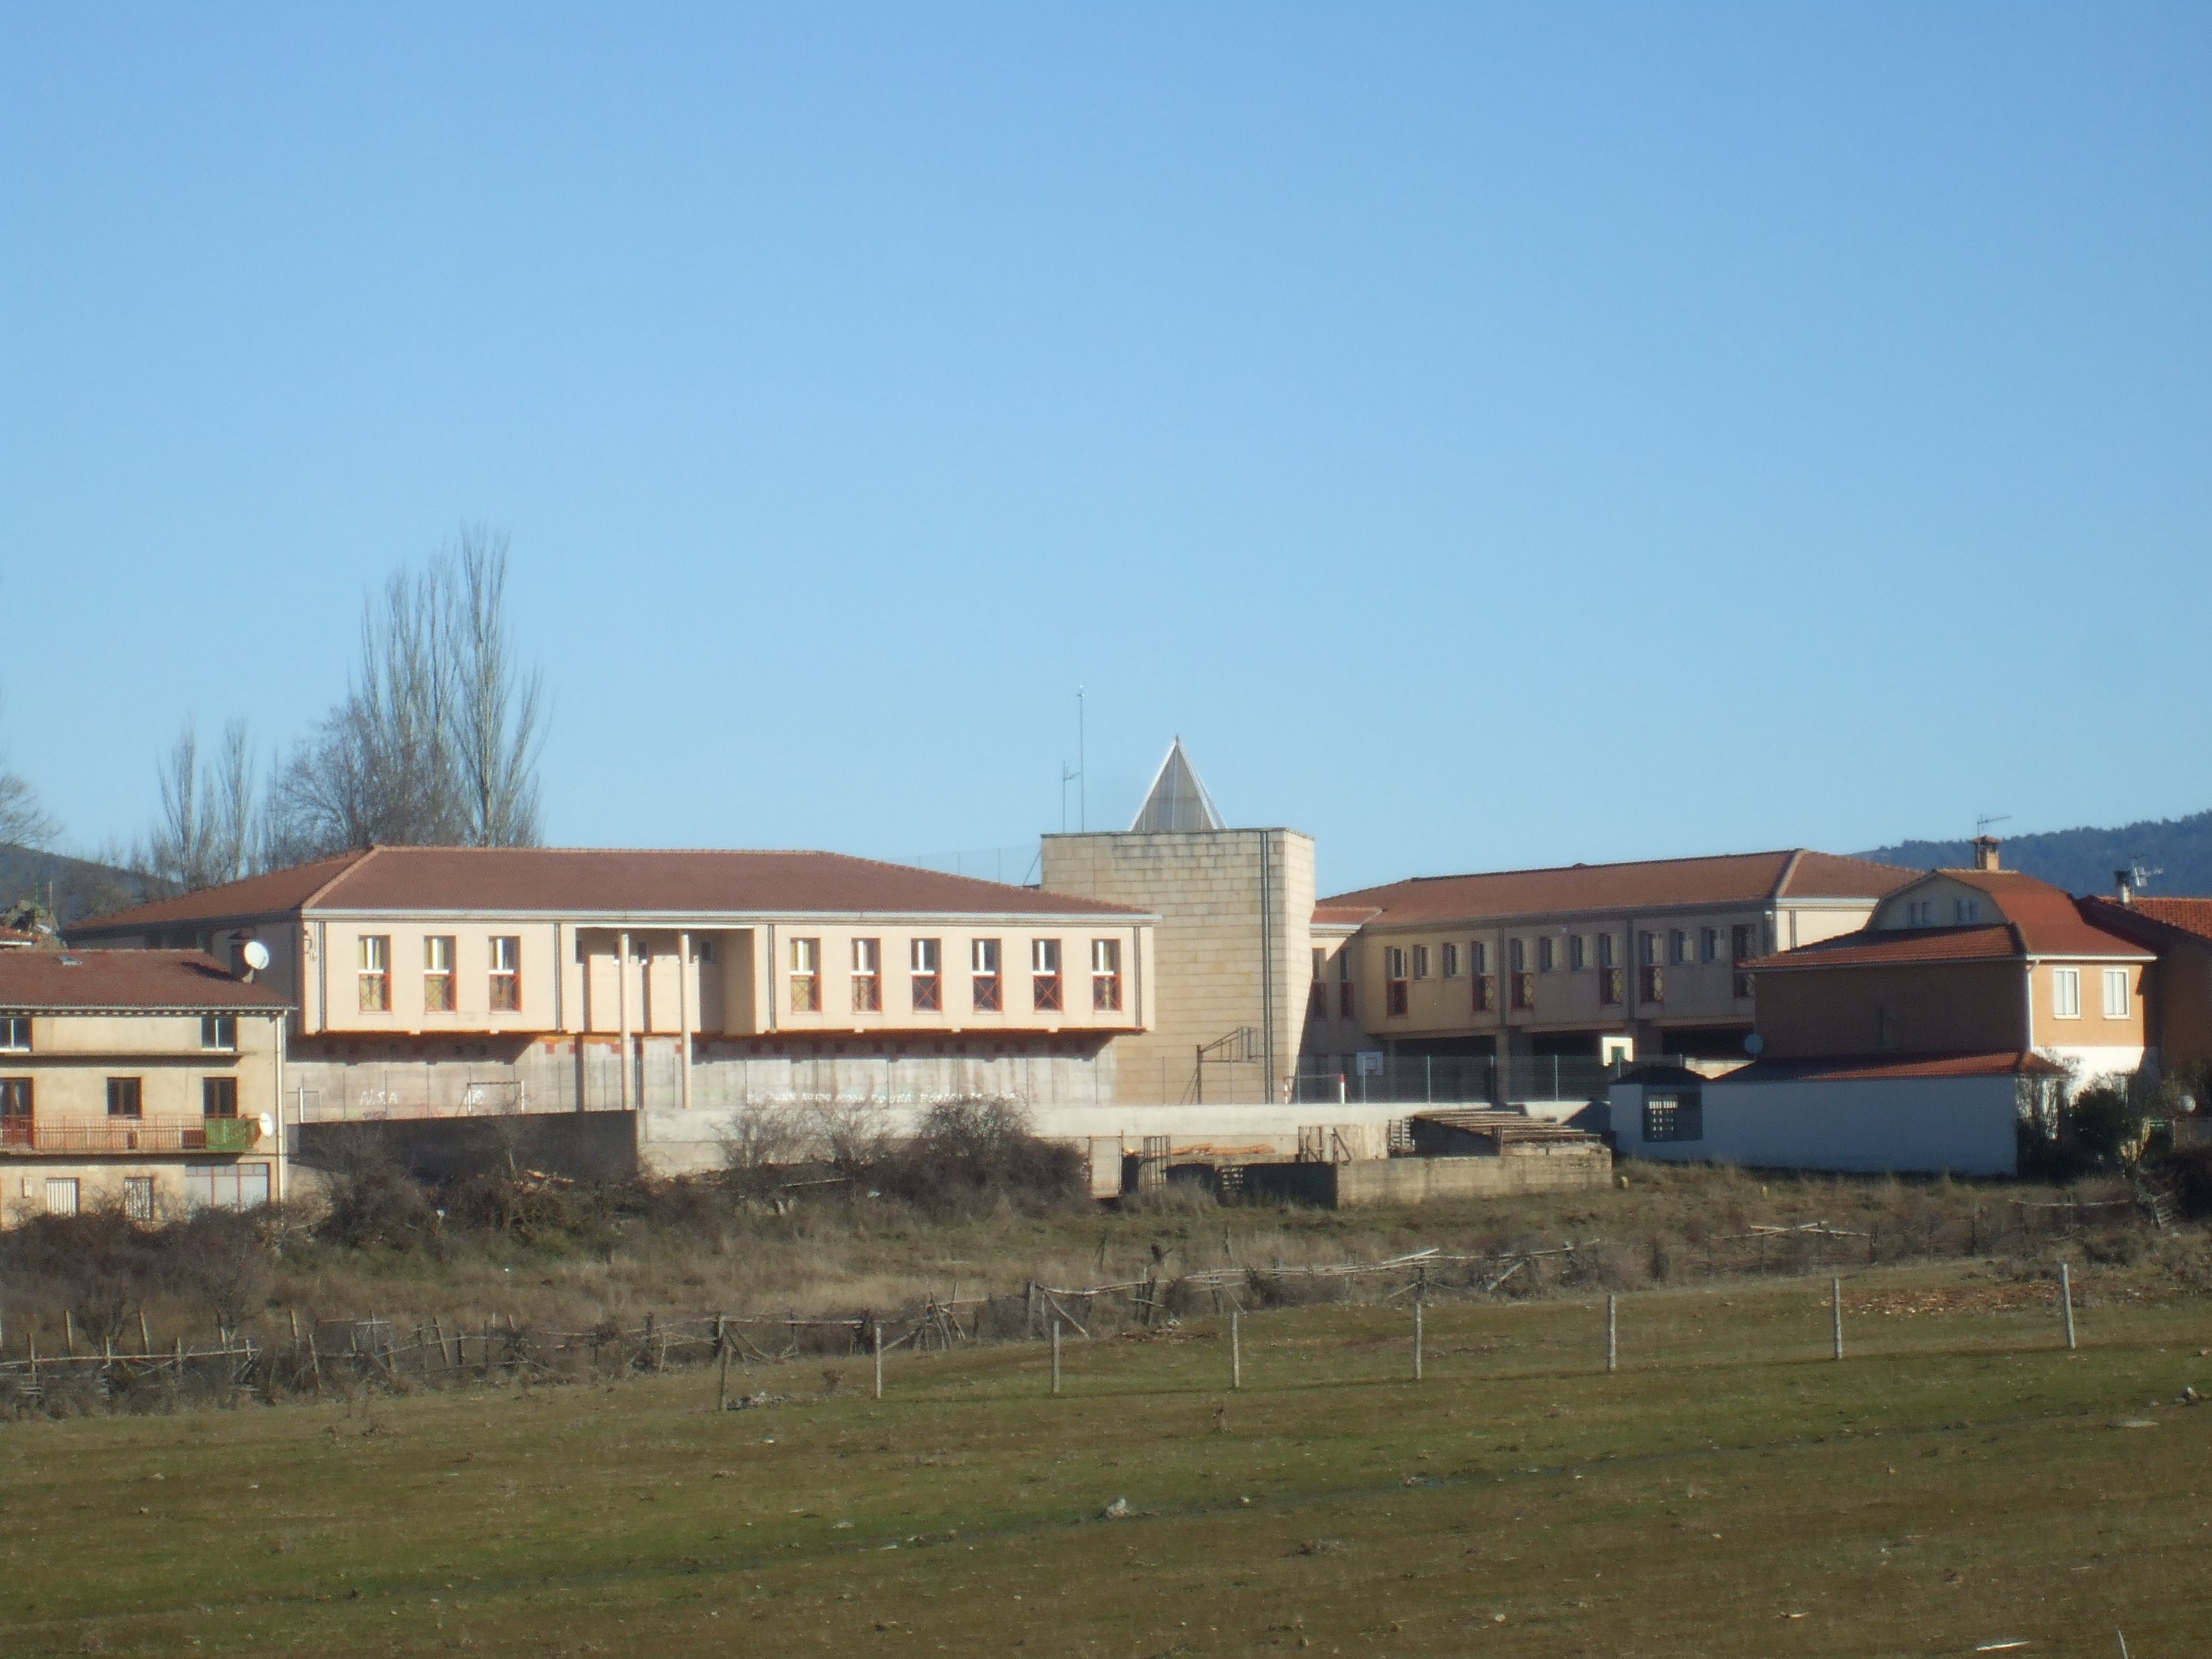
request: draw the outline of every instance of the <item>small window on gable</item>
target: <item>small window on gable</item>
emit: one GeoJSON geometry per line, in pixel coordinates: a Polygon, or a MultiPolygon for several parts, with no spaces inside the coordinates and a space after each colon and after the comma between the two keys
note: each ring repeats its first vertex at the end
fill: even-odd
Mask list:
{"type": "Polygon", "coordinates": [[[201,1023],[201,1048],[209,1051],[234,1052],[238,1048],[237,1021],[235,1015],[211,1015],[203,1016],[201,1023]]]}
{"type": "Polygon", "coordinates": [[[1979,897],[1958,897],[1954,901],[1954,918],[1955,925],[1977,925],[1982,921],[1982,904],[1979,897]]]}

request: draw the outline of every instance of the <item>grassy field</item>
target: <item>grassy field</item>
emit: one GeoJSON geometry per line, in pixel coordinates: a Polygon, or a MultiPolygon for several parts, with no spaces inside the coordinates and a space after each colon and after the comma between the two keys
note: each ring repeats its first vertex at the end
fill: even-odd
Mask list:
{"type": "Polygon", "coordinates": [[[489,1389],[155,1417],[21,1422],[0,1428],[0,1627],[9,1653],[1028,1653],[1139,1656],[1286,1650],[1364,1655],[1928,1655],[2027,1641],[2026,1654],[2117,1654],[2116,1627],[2136,1659],[2204,1652],[2212,1620],[2212,1413],[2175,1403],[2185,1385],[2212,1392],[2212,1301],[2120,1272],[2084,1279],[2081,1352],[2066,1354],[2048,1288],[1956,1266],[1861,1273],[1845,1281],[1846,1361],[1830,1361],[1826,1280],[1771,1280],[1622,1297],[1620,1373],[1603,1374],[1603,1298],[1430,1308],[1424,1382],[1411,1381],[1410,1316],[1394,1309],[1314,1307],[1244,1316],[1244,1392],[1230,1394],[1224,1323],[1193,1320],[1160,1334],[1067,1344],[1063,1395],[1049,1398],[1041,1345],[891,1357],[884,1400],[870,1400],[866,1360],[732,1372],[732,1388],[791,1396],[767,1407],[718,1413],[709,1371],[557,1388],[489,1389]]]}

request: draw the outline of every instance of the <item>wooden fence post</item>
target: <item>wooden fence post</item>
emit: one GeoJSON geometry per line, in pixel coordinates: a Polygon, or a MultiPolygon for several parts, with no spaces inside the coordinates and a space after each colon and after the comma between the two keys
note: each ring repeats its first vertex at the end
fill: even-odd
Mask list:
{"type": "Polygon", "coordinates": [[[1424,1341],[1424,1304],[1417,1294],[1414,1304],[1413,1376],[1415,1382],[1423,1381],[1424,1372],[1423,1353],[1424,1341]]]}
{"type": "Polygon", "coordinates": [[[1231,1310],[1231,1390],[1241,1390],[1242,1383],[1241,1358],[1241,1310],[1231,1310]]]}
{"type": "Polygon", "coordinates": [[[2062,1261],[2061,1266],[2061,1287],[2066,1346],[2069,1351],[2075,1351],[2077,1346],[2075,1320],[2070,1292],[2070,1265],[2062,1261]]]}
{"type": "Polygon", "coordinates": [[[879,1401],[883,1395],[883,1334],[879,1321],[872,1322],[873,1371],[873,1397],[879,1401]]]}
{"type": "Polygon", "coordinates": [[[1835,1361],[1841,1361],[1844,1356],[1843,1327],[1840,1293],[1840,1277],[1832,1278],[1832,1357],[1835,1361]]]}
{"type": "Polygon", "coordinates": [[[1056,1317],[1053,1322],[1051,1332],[1051,1394],[1055,1397],[1061,1393],[1061,1362],[1062,1322],[1056,1317]]]}
{"type": "Polygon", "coordinates": [[[1609,1293],[1607,1299],[1606,1367],[1608,1375],[1616,1372],[1618,1363],[1617,1333],[1617,1294],[1609,1293]]]}

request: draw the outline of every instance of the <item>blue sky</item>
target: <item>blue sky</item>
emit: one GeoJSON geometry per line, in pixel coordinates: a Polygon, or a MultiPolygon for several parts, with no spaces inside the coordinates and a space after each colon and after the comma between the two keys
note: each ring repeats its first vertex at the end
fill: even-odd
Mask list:
{"type": "Polygon", "coordinates": [[[568,844],[816,845],[888,857],[1014,843],[1054,827],[1085,687],[1092,825],[1121,827],[1170,736],[1181,732],[1228,817],[1315,833],[1326,890],[1417,872],[1962,834],[1984,812],[2025,831],[2207,808],[2212,556],[2212,10],[2200,6],[4,6],[0,40],[0,738],[82,848],[143,827],[159,755],[187,709],[283,744],[343,693],[365,588],[480,520],[511,533],[519,628],[556,696],[544,771],[550,838],[568,844]]]}

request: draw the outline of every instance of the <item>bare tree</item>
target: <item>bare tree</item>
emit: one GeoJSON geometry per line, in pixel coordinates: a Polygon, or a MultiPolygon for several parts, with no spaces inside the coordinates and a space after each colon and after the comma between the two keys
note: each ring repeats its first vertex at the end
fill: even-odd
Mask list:
{"type": "Polygon", "coordinates": [[[196,720],[188,716],[160,773],[161,813],[146,842],[136,851],[131,867],[139,872],[190,891],[238,879],[258,868],[256,765],[246,722],[234,719],[226,725],[221,751],[204,763],[198,747],[196,720]]]}
{"type": "Polygon", "coordinates": [[[40,808],[35,789],[28,781],[8,768],[5,750],[0,750],[0,843],[33,848],[45,846],[58,834],[58,824],[40,808]]]}
{"type": "Polygon", "coordinates": [[[507,539],[483,527],[471,527],[419,573],[397,572],[363,613],[361,665],[348,696],[295,751],[278,777],[264,857],[280,864],[371,845],[535,845],[539,838],[536,762],[542,719],[541,679],[536,672],[520,680],[505,626],[507,539]]]}

